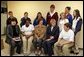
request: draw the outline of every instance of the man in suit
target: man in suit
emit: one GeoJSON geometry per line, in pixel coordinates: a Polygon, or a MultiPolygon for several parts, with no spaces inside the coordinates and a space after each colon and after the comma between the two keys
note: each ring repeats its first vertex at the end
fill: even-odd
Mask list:
{"type": "Polygon", "coordinates": [[[54,43],[58,40],[59,32],[59,28],[56,24],[56,20],[55,19],[51,19],[50,22],[51,25],[48,26],[46,32],[46,38],[43,43],[43,46],[45,55],[47,55],[52,56],[53,52],[53,47],[54,43]]]}

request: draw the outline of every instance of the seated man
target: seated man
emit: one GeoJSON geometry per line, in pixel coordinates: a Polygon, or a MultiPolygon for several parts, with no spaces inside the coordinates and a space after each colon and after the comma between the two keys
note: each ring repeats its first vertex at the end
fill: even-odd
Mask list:
{"type": "Polygon", "coordinates": [[[46,38],[43,42],[43,46],[45,55],[47,55],[52,56],[53,54],[53,46],[56,41],[57,41],[59,34],[59,28],[56,24],[56,20],[55,19],[51,19],[50,23],[52,24],[48,26],[46,32],[46,38]]]}
{"type": "Polygon", "coordinates": [[[29,55],[31,53],[31,49],[33,37],[33,34],[34,26],[31,24],[29,19],[26,19],[26,21],[25,25],[23,25],[21,29],[22,33],[23,37],[22,35],[23,45],[23,52],[25,56],[29,55]]]}
{"type": "Polygon", "coordinates": [[[6,44],[7,42],[10,46],[10,55],[11,57],[14,53],[14,48],[17,47],[16,51],[19,55],[21,52],[22,43],[20,35],[22,35],[20,33],[20,29],[18,25],[17,24],[17,19],[16,18],[12,18],[11,23],[11,24],[7,26],[7,33],[6,44]]]}
{"type": "Polygon", "coordinates": [[[58,56],[64,55],[65,56],[69,56],[69,48],[73,46],[74,42],[74,32],[70,29],[71,27],[69,23],[65,23],[64,26],[64,30],[62,30],[59,36],[58,40],[54,45],[54,53],[56,56],[56,52],[58,56]]]}

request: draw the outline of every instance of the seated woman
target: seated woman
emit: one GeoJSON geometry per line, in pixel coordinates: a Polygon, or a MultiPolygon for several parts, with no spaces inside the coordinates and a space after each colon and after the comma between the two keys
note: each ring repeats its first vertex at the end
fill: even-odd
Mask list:
{"type": "Polygon", "coordinates": [[[69,52],[70,52],[69,48],[73,46],[74,42],[74,33],[71,29],[71,25],[69,23],[65,23],[64,26],[64,30],[62,30],[59,36],[58,40],[54,45],[54,54],[56,55],[57,54],[59,56],[64,56],[62,55],[66,56],[69,56],[69,52]]]}
{"type": "Polygon", "coordinates": [[[46,32],[46,38],[43,43],[43,46],[45,55],[47,55],[52,56],[53,54],[53,46],[56,41],[57,41],[59,34],[59,28],[56,24],[56,20],[55,19],[51,19],[50,24],[52,24],[48,26],[46,32]]]}
{"type": "Polygon", "coordinates": [[[64,25],[65,23],[69,23],[68,19],[66,19],[66,16],[64,12],[63,11],[60,15],[60,19],[58,25],[59,23],[60,32],[61,32],[63,28],[64,30],[64,25]]]}
{"type": "Polygon", "coordinates": [[[31,53],[31,49],[33,37],[34,26],[31,24],[29,23],[31,23],[30,20],[31,19],[26,19],[26,21],[25,25],[22,26],[21,30],[22,34],[23,46],[23,50],[24,56],[26,56],[30,54],[31,53]]]}
{"type": "Polygon", "coordinates": [[[40,55],[41,53],[42,44],[44,37],[45,39],[46,26],[43,25],[43,20],[41,19],[39,20],[38,21],[38,25],[35,26],[34,34],[34,38],[33,43],[35,47],[35,53],[36,55],[40,55]]]}
{"type": "Polygon", "coordinates": [[[14,48],[17,47],[16,51],[19,55],[21,53],[22,41],[20,35],[20,29],[18,25],[17,24],[17,19],[16,18],[12,18],[11,23],[11,24],[7,26],[7,37],[6,42],[10,44],[10,55],[11,57],[14,53],[14,48]]]}
{"type": "Polygon", "coordinates": [[[40,11],[39,13],[38,11],[37,16],[34,21],[33,24],[34,26],[38,25],[38,20],[41,19],[43,20],[43,25],[47,26],[46,25],[46,21],[43,17],[40,11]]]}

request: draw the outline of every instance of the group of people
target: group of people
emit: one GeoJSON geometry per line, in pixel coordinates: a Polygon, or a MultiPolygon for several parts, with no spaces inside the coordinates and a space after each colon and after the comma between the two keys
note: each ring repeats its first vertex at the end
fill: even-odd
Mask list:
{"type": "Polygon", "coordinates": [[[59,13],[55,12],[55,5],[52,4],[50,7],[50,12],[47,13],[46,19],[43,17],[41,12],[38,12],[36,18],[35,17],[34,21],[32,25],[31,19],[28,17],[28,13],[26,12],[25,11],[24,16],[25,17],[21,18],[20,28],[18,25],[18,22],[16,17],[13,16],[13,12],[11,11],[9,11],[9,15],[10,15],[8,19],[7,20],[7,24],[6,33],[7,31],[6,37],[7,35],[6,40],[6,44],[7,42],[10,46],[10,55],[12,56],[14,53],[14,48],[17,47],[16,52],[16,53],[20,54],[23,49],[23,54],[26,56],[30,54],[31,54],[31,49],[33,45],[34,47],[34,52],[36,55],[40,55],[42,52],[42,50],[45,52],[43,52],[45,55],[52,56],[53,54],[55,55],[62,56],[60,55],[69,56],[70,47],[75,46],[78,51],[77,45],[74,42],[76,41],[74,40],[77,33],[81,30],[82,20],[81,16],[80,15],[80,11],[77,9],[73,11],[73,14],[74,18],[72,18],[72,15],[70,13],[71,7],[67,7],[65,8],[65,12],[63,12],[60,14],[60,18],[59,19],[58,14],[59,13]]]}

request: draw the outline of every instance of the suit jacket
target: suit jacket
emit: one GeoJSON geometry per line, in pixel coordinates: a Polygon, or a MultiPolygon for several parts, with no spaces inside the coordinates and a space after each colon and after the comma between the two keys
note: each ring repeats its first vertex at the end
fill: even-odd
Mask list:
{"type": "MultiPolygon", "coordinates": [[[[13,37],[13,32],[12,25],[8,25],[7,27],[6,34],[7,32],[6,37],[6,38],[5,42],[9,44],[10,44],[13,37]]],[[[18,25],[16,25],[16,30],[17,34],[19,34],[20,37],[20,32],[21,34],[20,29],[18,25]]]]}
{"type": "Polygon", "coordinates": [[[59,35],[59,27],[57,26],[55,26],[52,30],[51,32],[51,26],[48,26],[46,32],[46,39],[49,39],[51,37],[49,36],[54,36],[54,40],[56,40],[57,42],[59,35]]]}
{"type": "Polygon", "coordinates": [[[50,24],[50,21],[53,17],[56,21],[56,25],[58,21],[58,13],[56,11],[51,18],[51,16],[49,12],[48,11],[46,18],[47,24],[50,24]]]}

